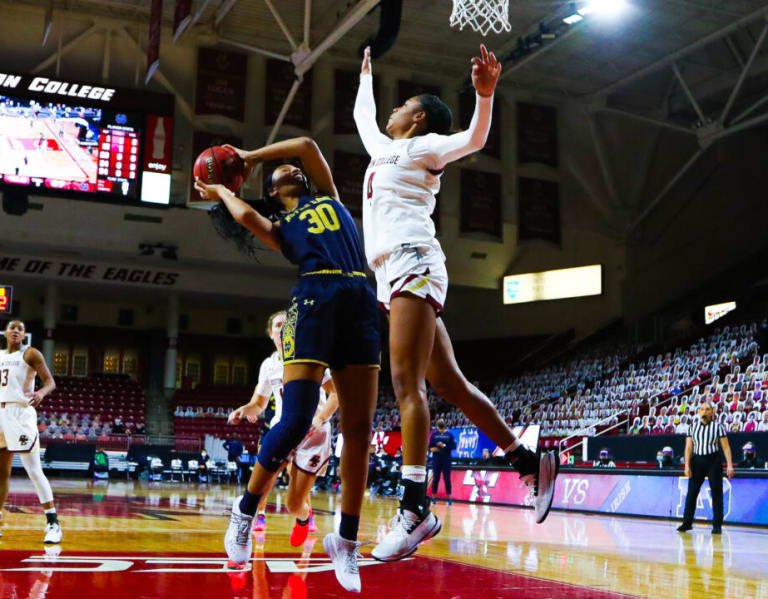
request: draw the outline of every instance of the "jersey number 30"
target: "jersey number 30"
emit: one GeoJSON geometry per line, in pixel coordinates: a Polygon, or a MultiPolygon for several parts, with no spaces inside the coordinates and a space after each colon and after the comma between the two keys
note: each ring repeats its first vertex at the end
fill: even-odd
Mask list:
{"type": "Polygon", "coordinates": [[[303,211],[299,216],[300,220],[308,220],[312,226],[308,227],[307,231],[314,234],[321,234],[327,230],[332,231],[337,231],[340,227],[340,223],[333,207],[328,204],[321,204],[315,208],[311,208],[303,211]]]}
{"type": "Polygon", "coordinates": [[[0,373],[0,386],[4,387],[8,385],[9,371],[9,369],[3,369],[0,373]]]}

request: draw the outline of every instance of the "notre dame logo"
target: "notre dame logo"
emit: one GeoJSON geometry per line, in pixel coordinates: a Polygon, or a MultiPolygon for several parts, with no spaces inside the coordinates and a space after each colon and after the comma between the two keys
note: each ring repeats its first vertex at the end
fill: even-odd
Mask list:
{"type": "Polygon", "coordinates": [[[282,329],[283,360],[290,360],[294,354],[295,348],[295,334],[298,315],[298,306],[296,298],[292,298],[285,322],[282,329]]]}
{"type": "Polygon", "coordinates": [[[27,445],[29,441],[29,438],[25,435],[22,434],[19,438],[19,444],[22,445],[27,445]]]}
{"type": "Polygon", "coordinates": [[[319,464],[320,460],[320,456],[318,455],[314,455],[309,461],[309,467],[312,468],[316,468],[319,464]]]}

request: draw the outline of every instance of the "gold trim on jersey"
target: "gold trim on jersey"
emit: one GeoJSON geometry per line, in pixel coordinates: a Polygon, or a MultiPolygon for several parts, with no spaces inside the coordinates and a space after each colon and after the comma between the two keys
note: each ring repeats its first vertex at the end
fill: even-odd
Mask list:
{"type": "Polygon", "coordinates": [[[366,273],[358,271],[346,272],[339,269],[324,269],[322,270],[312,271],[300,274],[300,276],[325,275],[337,275],[350,278],[355,277],[361,277],[366,278],[366,273]]]}
{"type": "Polygon", "coordinates": [[[321,365],[327,368],[330,367],[328,363],[319,360],[311,359],[293,359],[295,360],[284,361],[284,365],[303,363],[309,363],[321,365]]]}
{"type": "Polygon", "coordinates": [[[296,297],[293,297],[287,313],[286,320],[283,326],[281,334],[282,338],[283,358],[284,364],[294,354],[295,348],[295,339],[296,327],[298,316],[298,306],[296,297]]]}

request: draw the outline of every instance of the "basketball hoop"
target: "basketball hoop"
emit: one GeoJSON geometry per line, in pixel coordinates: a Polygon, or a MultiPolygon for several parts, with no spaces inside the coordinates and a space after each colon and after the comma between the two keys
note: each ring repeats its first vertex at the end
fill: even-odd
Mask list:
{"type": "Polygon", "coordinates": [[[450,20],[450,27],[458,26],[461,31],[467,24],[475,31],[485,36],[491,31],[497,34],[511,31],[508,17],[509,7],[509,0],[453,0],[453,8],[450,20]]]}

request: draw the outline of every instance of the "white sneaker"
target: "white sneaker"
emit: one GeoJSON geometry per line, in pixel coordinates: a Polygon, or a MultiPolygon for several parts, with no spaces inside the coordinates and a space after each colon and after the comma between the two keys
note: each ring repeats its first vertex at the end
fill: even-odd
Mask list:
{"type": "Polygon", "coordinates": [[[242,496],[238,496],[233,502],[230,522],[224,540],[225,549],[229,559],[235,566],[242,566],[250,561],[252,550],[252,544],[251,531],[253,516],[249,516],[241,513],[239,507],[242,496]]]}
{"type": "Polygon", "coordinates": [[[340,584],[345,590],[358,593],[361,592],[361,582],[359,573],[358,560],[361,556],[358,550],[360,543],[355,541],[351,541],[343,538],[337,533],[330,533],[323,538],[323,546],[325,551],[329,556],[334,566],[336,577],[340,584]]]}
{"type": "Polygon", "coordinates": [[[44,544],[56,544],[61,542],[63,534],[60,524],[58,523],[48,523],[45,528],[44,544]]]}
{"type": "Polygon", "coordinates": [[[411,511],[399,509],[396,515],[389,523],[390,530],[371,552],[373,558],[380,561],[397,561],[410,555],[416,551],[420,543],[433,537],[440,532],[442,525],[438,518],[431,512],[421,519],[411,511]]]}
{"type": "Polygon", "coordinates": [[[539,465],[537,473],[521,476],[521,480],[528,488],[530,502],[534,505],[535,517],[537,523],[542,523],[547,517],[550,511],[552,505],[555,488],[555,482],[559,469],[559,465],[558,460],[554,452],[543,452],[539,454],[539,465]]]}

